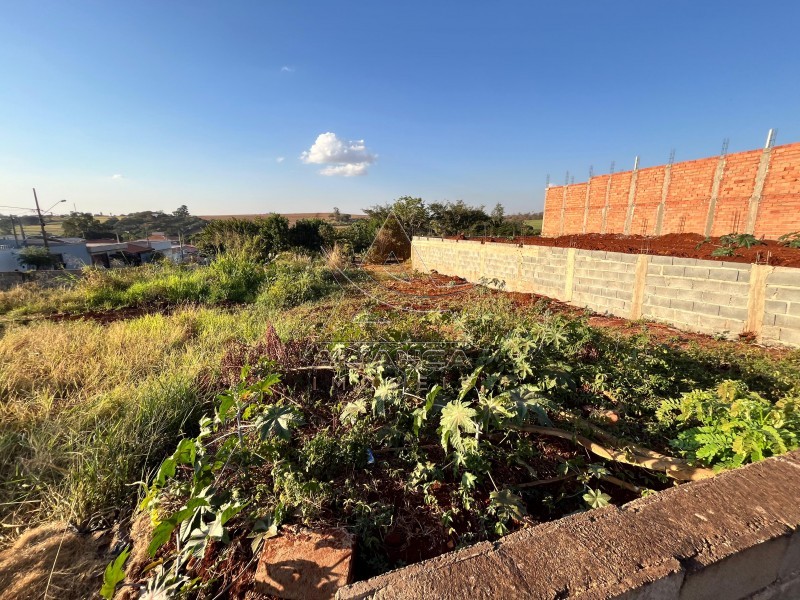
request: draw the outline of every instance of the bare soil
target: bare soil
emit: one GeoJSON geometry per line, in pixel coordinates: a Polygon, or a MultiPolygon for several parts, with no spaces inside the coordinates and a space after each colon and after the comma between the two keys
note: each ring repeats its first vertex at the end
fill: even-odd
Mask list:
{"type": "Polygon", "coordinates": [[[607,251],[636,254],[646,254],[731,262],[765,264],[788,267],[800,267],[800,249],[786,247],[773,240],[765,240],[761,243],[750,248],[736,248],[733,256],[718,257],[712,256],[712,252],[721,246],[719,238],[712,238],[708,242],[701,234],[685,233],[652,237],[637,235],[595,234],[568,235],[557,237],[544,237],[536,236],[507,238],[503,237],[473,237],[455,236],[448,239],[467,239],[485,242],[510,243],[520,245],[533,245],[568,248],[572,247],[586,250],[607,251]]]}

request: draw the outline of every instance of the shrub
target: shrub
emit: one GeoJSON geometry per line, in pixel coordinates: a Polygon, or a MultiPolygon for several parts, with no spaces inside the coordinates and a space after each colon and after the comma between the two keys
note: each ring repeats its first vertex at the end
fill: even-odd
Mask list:
{"type": "Polygon", "coordinates": [[[742,382],[728,380],[723,382],[714,390],[696,390],[682,395],[681,399],[664,401],[656,414],[660,422],[697,425],[679,433],[671,444],[691,459],[720,468],[734,468],[748,462],[754,462],[767,457],[784,453],[797,447],[800,434],[800,402],[797,398],[789,397],[773,404],[748,389],[742,382]]]}
{"type": "Polygon", "coordinates": [[[287,309],[304,303],[322,298],[334,292],[338,287],[330,271],[319,264],[309,260],[304,261],[296,259],[292,260],[277,260],[268,267],[269,274],[267,283],[264,289],[258,297],[257,302],[271,308],[280,309],[287,309]]]}

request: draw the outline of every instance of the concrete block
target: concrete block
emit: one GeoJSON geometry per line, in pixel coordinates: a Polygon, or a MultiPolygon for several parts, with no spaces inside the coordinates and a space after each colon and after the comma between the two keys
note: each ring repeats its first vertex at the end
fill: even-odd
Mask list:
{"type": "MultiPolygon", "coordinates": [[[[766,300],[765,303],[765,312],[773,315],[778,314],[787,314],[789,311],[790,303],[782,301],[766,300]]],[[[798,308],[797,316],[800,316],[800,302],[792,305],[798,308]]],[[[791,314],[796,314],[794,313],[788,313],[791,314]]]]}
{"type": "Polygon", "coordinates": [[[668,287],[679,289],[693,289],[696,284],[703,284],[708,283],[707,280],[701,280],[688,278],[681,276],[677,277],[673,276],[668,276],[667,281],[668,287]]]}
{"type": "Polygon", "coordinates": [[[685,267],[683,266],[672,266],[666,265],[661,267],[661,274],[665,276],[676,278],[680,278],[684,277],[685,267]]]}
{"type": "Polygon", "coordinates": [[[736,321],[741,321],[743,325],[747,317],[747,307],[727,306],[721,305],[719,308],[719,316],[736,321]]]}
{"type": "Polygon", "coordinates": [[[698,267],[688,266],[684,268],[684,275],[687,277],[703,279],[708,279],[710,276],[711,269],[703,267],[698,267]]]}
{"type": "Polygon", "coordinates": [[[800,316],[800,303],[789,303],[786,310],[786,314],[788,314],[794,316],[800,316]]]}
{"type": "Polygon", "coordinates": [[[800,330],[781,327],[780,332],[778,339],[781,343],[797,347],[800,346],[800,330]]]}
{"type": "Polygon", "coordinates": [[[795,600],[800,598],[800,577],[784,582],[776,582],[752,596],[747,600],[795,600]]]}
{"type": "Polygon", "coordinates": [[[662,307],[645,304],[643,307],[643,312],[642,316],[646,318],[651,318],[656,320],[672,322],[675,316],[675,310],[671,308],[662,307]]]}
{"type": "Polygon", "coordinates": [[[721,267],[729,269],[734,269],[745,273],[749,273],[751,269],[751,264],[744,263],[740,263],[728,261],[724,261],[717,263],[714,261],[700,261],[703,262],[717,264],[721,267]]]}
{"type": "Polygon", "coordinates": [[[794,578],[800,578],[800,530],[795,530],[789,541],[783,561],[779,570],[778,577],[783,581],[787,581],[794,578]]]}
{"type": "Polygon", "coordinates": [[[645,295],[643,306],[654,306],[668,308],[670,305],[671,298],[654,295],[645,295]]]}
{"type": "Polygon", "coordinates": [[[765,322],[762,328],[761,335],[761,340],[765,342],[771,342],[776,343],[780,341],[780,328],[776,327],[772,324],[767,324],[765,318],[765,322]]]}
{"type": "Polygon", "coordinates": [[[733,282],[742,281],[740,278],[740,271],[733,269],[726,269],[722,268],[716,269],[711,268],[709,272],[708,278],[715,281],[724,281],[733,282]]]}
{"type": "MultiPolygon", "coordinates": [[[[711,261],[701,261],[697,259],[686,258],[680,257],[673,257],[673,265],[686,266],[695,266],[701,263],[710,263],[715,264],[711,261]]],[[[708,264],[705,265],[708,267],[708,264]]]]}
{"type": "Polygon", "coordinates": [[[690,299],[672,298],[670,301],[670,307],[678,310],[689,311],[689,312],[693,311],[694,305],[694,301],[690,299]]]}
{"type": "Polygon", "coordinates": [[[734,295],[742,298],[743,304],[746,306],[749,290],[748,284],[737,282],[729,282],[707,279],[705,280],[692,280],[692,289],[704,291],[723,293],[734,295]]]}
{"type": "Polygon", "coordinates": [[[776,314],[774,324],[782,328],[794,329],[800,331],[800,317],[788,315],[776,314]]]}
{"type": "Polygon", "coordinates": [[[775,270],[767,276],[767,286],[788,286],[800,288],[800,269],[796,268],[782,267],[775,267],[775,270]]]}
{"type": "Polygon", "coordinates": [[[651,265],[673,265],[673,257],[669,256],[651,256],[650,261],[651,265]]]}
{"type": "Polygon", "coordinates": [[[711,565],[700,564],[696,566],[696,570],[688,570],[680,594],[680,600],[737,600],[744,599],[765,588],[775,581],[788,544],[788,537],[779,537],[741,551],[711,565]]]}
{"type": "Polygon", "coordinates": [[[648,273],[645,280],[645,287],[652,286],[657,286],[666,287],[667,279],[660,275],[651,275],[648,273]]]}
{"type": "Polygon", "coordinates": [[[694,302],[693,311],[700,314],[707,315],[718,316],[720,313],[720,305],[711,303],[699,302],[694,302]]]}
{"type": "Polygon", "coordinates": [[[792,302],[800,302],[800,288],[777,286],[772,286],[768,284],[766,291],[766,298],[774,300],[792,302]]]}

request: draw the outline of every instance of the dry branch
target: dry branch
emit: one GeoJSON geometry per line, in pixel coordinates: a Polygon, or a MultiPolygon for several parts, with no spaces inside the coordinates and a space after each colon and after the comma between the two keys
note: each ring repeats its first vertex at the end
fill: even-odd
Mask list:
{"type": "Polygon", "coordinates": [[[684,481],[691,481],[709,478],[714,476],[714,472],[709,469],[698,467],[693,467],[683,460],[663,455],[651,450],[632,445],[627,446],[624,451],[605,447],[589,439],[572,432],[560,429],[536,426],[525,426],[523,427],[511,427],[515,430],[569,440],[582,446],[594,454],[606,459],[625,464],[663,472],[674,479],[684,481]]]}

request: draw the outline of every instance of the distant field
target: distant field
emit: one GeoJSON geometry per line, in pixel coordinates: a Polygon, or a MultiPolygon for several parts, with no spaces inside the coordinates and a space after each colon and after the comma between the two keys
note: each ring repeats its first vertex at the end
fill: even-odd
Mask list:
{"type": "Polygon", "coordinates": [[[533,220],[528,220],[524,221],[525,224],[531,227],[537,231],[537,232],[541,232],[543,223],[543,219],[537,219],[533,220]]]}
{"type": "MultiPolygon", "coordinates": [[[[314,213],[279,213],[289,220],[290,224],[294,224],[297,221],[303,219],[322,219],[328,221],[333,220],[333,213],[327,212],[318,212],[314,213]]],[[[271,213],[263,213],[259,214],[242,214],[220,215],[200,215],[200,218],[206,220],[220,220],[237,218],[242,219],[251,220],[268,217],[271,213]]],[[[354,220],[367,218],[366,215],[357,214],[352,214],[350,218],[354,220]]]]}

